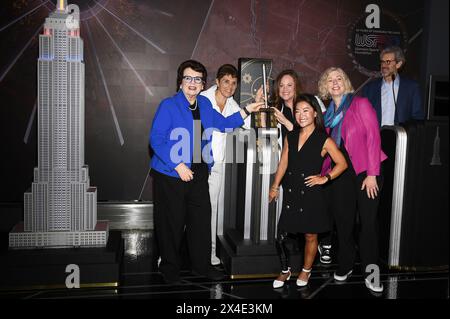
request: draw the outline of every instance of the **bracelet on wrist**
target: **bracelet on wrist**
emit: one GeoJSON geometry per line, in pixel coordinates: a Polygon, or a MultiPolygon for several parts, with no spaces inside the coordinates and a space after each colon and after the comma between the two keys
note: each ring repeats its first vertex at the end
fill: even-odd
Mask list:
{"type": "Polygon", "coordinates": [[[244,111],[247,115],[248,116],[251,114],[247,109],[245,106],[243,109],[244,111]]]}
{"type": "Polygon", "coordinates": [[[329,173],[324,176],[327,178],[327,182],[328,182],[332,180],[331,175],[329,173]]]}

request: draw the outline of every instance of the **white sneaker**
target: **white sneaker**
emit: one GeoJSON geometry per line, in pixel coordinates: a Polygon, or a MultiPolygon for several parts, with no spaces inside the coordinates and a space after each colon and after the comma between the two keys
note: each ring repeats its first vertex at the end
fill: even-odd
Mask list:
{"type": "Polygon", "coordinates": [[[213,255],[211,257],[211,265],[216,266],[221,264],[221,261],[217,256],[213,255]]]}
{"type": "Polygon", "coordinates": [[[383,284],[380,281],[379,286],[375,286],[375,283],[373,283],[368,279],[366,277],[365,282],[365,284],[368,289],[372,291],[372,292],[379,293],[383,292],[384,288],[383,284]]]}
{"type": "Polygon", "coordinates": [[[340,281],[346,281],[351,275],[353,270],[350,270],[349,272],[341,276],[339,275],[337,275],[336,271],[333,276],[335,280],[340,281]]]}
{"type": "Polygon", "coordinates": [[[331,251],[331,245],[323,245],[319,244],[318,247],[318,251],[320,256],[319,259],[321,263],[325,264],[329,264],[332,262],[331,251]]]}

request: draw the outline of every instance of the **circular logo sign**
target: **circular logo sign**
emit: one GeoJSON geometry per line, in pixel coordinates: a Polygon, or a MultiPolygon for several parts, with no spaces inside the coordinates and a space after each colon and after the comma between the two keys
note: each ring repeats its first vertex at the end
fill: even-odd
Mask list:
{"type": "Polygon", "coordinates": [[[399,18],[387,11],[382,12],[377,5],[371,4],[366,7],[366,13],[362,15],[351,25],[347,42],[347,47],[348,53],[351,58],[353,63],[360,73],[370,76],[377,76],[380,74],[379,55],[382,50],[389,46],[397,46],[403,49],[405,53],[407,49],[408,39],[406,28],[399,18]]]}

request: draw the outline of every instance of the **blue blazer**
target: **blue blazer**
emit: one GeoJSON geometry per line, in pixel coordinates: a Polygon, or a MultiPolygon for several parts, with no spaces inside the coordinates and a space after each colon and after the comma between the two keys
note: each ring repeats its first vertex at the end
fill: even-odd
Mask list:
{"type": "MultiPolygon", "coordinates": [[[[411,120],[423,120],[424,116],[423,101],[419,86],[417,82],[400,75],[400,83],[397,98],[397,102],[394,122],[396,125],[407,122],[411,120]]],[[[382,113],[381,108],[381,94],[382,78],[379,78],[370,82],[363,87],[362,94],[364,97],[368,98],[372,105],[376,111],[379,124],[380,126],[382,113]]]]}
{"type": "MultiPolygon", "coordinates": [[[[189,108],[190,104],[181,90],[175,95],[165,99],[161,102],[155,114],[149,137],[149,143],[154,152],[151,161],[151,168],[163,174],[174,177],[179,178],[178,173],[173,169],[182,162],[191,168],[192,157],[194,145],[194,122],[191,110],[189,108]]],[[[239,111],[225,118],[213,108],[209,99],[201,95],[197,95],[197,101],[200,112],[201,123],[204,129],[204,133],[201,143],[201,148],[204,160],[208,165],[209,171],[214,164],[211,145],[212,135],[213,130],[226,131],[230,131],[235,128],[242,126],[244,122],[239,111]]]]}

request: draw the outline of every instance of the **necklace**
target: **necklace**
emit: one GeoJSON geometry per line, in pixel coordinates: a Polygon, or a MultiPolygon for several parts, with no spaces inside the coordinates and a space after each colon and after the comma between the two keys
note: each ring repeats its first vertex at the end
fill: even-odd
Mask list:
{"type": "Polygon", "coordinates": [[[190,105],[188,107],[191,111],[195,111],[197,108],[197,98],[195,101],[195,105],[192,109],[190,105]]]}

